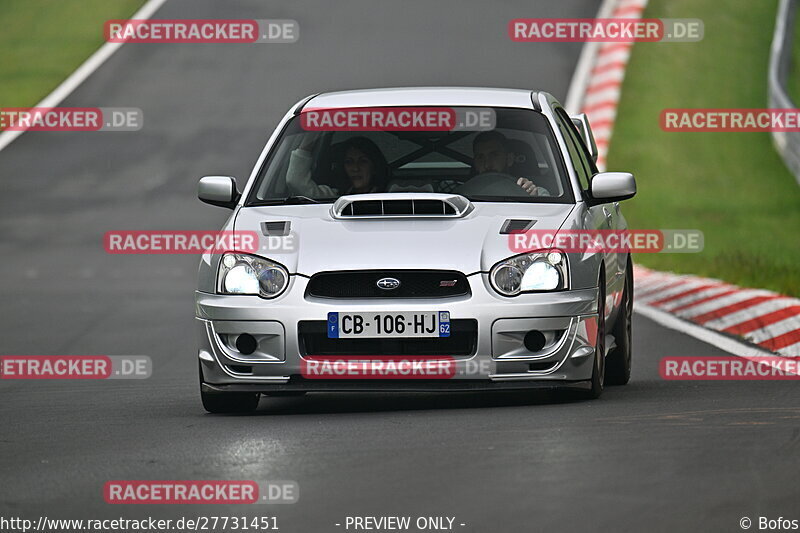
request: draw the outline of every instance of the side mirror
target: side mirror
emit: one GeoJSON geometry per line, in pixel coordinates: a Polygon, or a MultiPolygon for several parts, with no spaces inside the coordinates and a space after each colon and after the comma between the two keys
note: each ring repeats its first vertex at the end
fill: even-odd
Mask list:
{"type": "Polygon", "coordinates": [[[586,114],[583,113],[570,116],[570,118],[580,134],[594,162],[597,162],[599,152],[586,114]]]}
{"type": "Polygon", "coordinates": [[[239,198],[239,194],[237,190],[235,177],[225,176],[206,176],[201,178],[198,184],[198,198],[203,202],[211,205],[233,209],[239,198]]]}
{"type": "Polygon", "coordinates": [[[594,205],[624,200],[633,197],[636,193],[636,185],[634,177],[631,173],[621,172],[603,172],[594,175],[591,180],[590,185],[591,199],[590,203],[594,205]]]}

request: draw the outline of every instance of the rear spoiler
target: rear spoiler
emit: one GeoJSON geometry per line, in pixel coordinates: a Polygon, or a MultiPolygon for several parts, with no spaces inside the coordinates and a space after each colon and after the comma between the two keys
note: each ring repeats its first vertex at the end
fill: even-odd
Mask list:
{"type": "Polygon", "coordinates": [[[598,149],[586,114],[584,113],[575,115],[571,115],[570,118],[580,134],[588,151],[595,163],[597,162],[598,156],[598,149]]]}

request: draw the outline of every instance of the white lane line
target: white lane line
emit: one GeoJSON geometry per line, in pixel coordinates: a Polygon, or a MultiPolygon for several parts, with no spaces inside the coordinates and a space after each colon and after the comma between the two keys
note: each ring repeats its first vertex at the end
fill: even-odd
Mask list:
{"type": "MultiPolygon", "coordinates": [[[[112,43],[106,42],[53,91],[33,107],[55,107],[65,99],[115,52],[125,43],[112,43]]],[[[167,0],[148,0],[146,4],[133,15],[130,19],[149,19],[167,0]]],[[[0,150],[2,150],[26,130],[20,131],[7,131],[0,133],[0,150]]]]}

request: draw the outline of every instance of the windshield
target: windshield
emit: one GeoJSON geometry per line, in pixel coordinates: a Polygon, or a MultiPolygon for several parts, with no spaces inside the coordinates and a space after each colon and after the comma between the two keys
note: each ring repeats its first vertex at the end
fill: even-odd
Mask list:
{"type": "Polygon", "coordinates": [[[574,201],[551,128],[543,114],[531,110],[500,108],[446,108],[417,107],[413,108],[379,108],[338,110],[331,114],[330,110],[305,110],[289,122],[268,159],[261,169],[246,205],[330,202],[343,195],[367,193],[440,193],[460,194],[473,201],[569,203],[574,201]],[[445,120],[425,123],[425,130],[415,119],[414,111],[445,120]]]}

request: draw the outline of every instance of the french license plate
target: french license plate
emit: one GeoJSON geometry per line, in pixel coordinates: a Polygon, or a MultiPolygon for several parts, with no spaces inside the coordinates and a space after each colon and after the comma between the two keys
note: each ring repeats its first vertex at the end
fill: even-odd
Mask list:
{"type": "Polygon", "coordinates": [[[392,312],[366,313],[332,312],[328,313],[327,328],[327,338],[398,338],[421,337],[450,337],[450,315],[446,310],[436,312],[392,312]]]}

